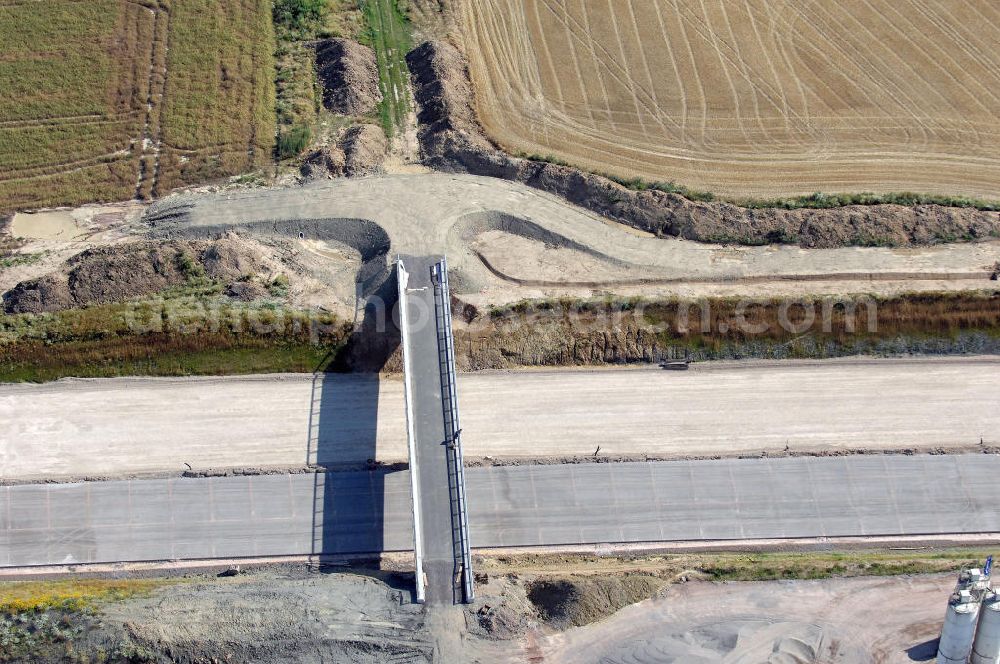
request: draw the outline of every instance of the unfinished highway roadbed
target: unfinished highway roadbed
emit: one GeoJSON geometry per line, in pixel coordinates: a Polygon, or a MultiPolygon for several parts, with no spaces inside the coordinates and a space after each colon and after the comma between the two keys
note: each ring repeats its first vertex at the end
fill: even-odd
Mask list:
{"type": "MultiPolygon", "coordinates": [[[[674,458],[782,453],[837,453],[849,450],[977,450],[1000,444],[1000,357],[966,358],[698,363],[685,373],[654,369],[556,370],[458,375],[465,459],[560,458],[594,454],[598,447],[603,456],[647,455],[674,458]]],[[[145,473],[180,474],[188,470],[239,468],[364,467],[369,459],[405,463],[407,452],[403,382],[399,376],[357,375],[280,375],[223,378],[68,380],[46,385],[0,385],[0,479],[7,481],[62,478],[123,478],[145,473]]]]}
{"type": "MultiPolygon", "coordinates": [[[[474,468],[466,472],[472,545],[477,548],[583,544],[957,534],[1000,531],[1000,457],[987,454],[721,460],[474,468]]],[[[148,560],[175,560],[290,555],[328,555],[410,550],[413,544],[408,472],[362,471],[340,473],[142,480],[0,487],[0,567],[148,560]]]]}

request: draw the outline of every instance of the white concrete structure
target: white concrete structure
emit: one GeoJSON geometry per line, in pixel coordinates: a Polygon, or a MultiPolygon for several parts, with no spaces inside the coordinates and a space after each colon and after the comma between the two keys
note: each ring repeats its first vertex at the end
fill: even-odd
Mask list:
{"type": "Polygon", "coordinates": [[[971,660],[971,664],[1000,664],[1000,595],[995,591],[991,591],[985,597],[981,607],[978,627],[974,642],[973,652],[971,660]]]}
{"type": "Polygon", "coordinates": [[[968,589],[961,589],[950,598],[940,639],[937,661],[938,664],[967,664],[972,651],[974,638],[980,606],[979,602],[973,594],[968,589]]]}

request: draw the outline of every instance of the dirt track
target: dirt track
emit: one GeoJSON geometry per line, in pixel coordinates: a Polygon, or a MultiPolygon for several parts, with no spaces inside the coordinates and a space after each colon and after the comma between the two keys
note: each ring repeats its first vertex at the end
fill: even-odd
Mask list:
{"type": "MultiPolygon", "coordinates": [[[[603,457],[654,455],[668,457],[777,453],[826,452],[853,449],[978,449],[981,436],[987,445],[1000,445],[1000,372],[996,358],[702,364],[683,374],[658,370],[552,371],[462,374],[459,385],[466,458],[589,457],[600,446],[603,457]]],[[[125,379],[0,386],[0,474],[3,478],[112,476],[161,471],[177,474],[192,468],[300,467],[317,462],[330,466],[364,464],[369,457],[393,463],[407,460],[402,384],[398,379],[369,376],[332,376],[325,382],[301,375],[218,379],[125,379]]]]}

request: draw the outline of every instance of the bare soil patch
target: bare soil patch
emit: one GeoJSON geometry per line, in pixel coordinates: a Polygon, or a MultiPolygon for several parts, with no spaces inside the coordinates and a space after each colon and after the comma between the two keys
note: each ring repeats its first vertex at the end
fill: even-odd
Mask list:
{"type": "Polygon", "coordinates": [[[953,575],[735,584],[691,583],[669,586],[660,597],[628,607],[603,622],[571,630],[557,636],[539,635],[530,649],[549,662],[682,662],[689,663],[773,661],[806,664],[819,661],[871,664],[929,661],[935,656],[944,603],[954,581],[953,575]]]}

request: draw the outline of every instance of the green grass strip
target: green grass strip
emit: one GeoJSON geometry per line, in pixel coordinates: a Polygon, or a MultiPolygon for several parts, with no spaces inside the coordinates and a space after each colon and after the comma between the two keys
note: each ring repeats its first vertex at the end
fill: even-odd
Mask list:
{"type": "Polygon", "coordinates": [[[403,126],[410,108],[409,89],[409,71],[404,57],[411,48],[412,38],[409,23],[395,0],[363,0],[362,8],[366,27],[366,39],[375,50],[379,74],[379,83],[383,98],[379,108],[379,116],[387,137],[392,138],[399,127],[403,126]]]}

